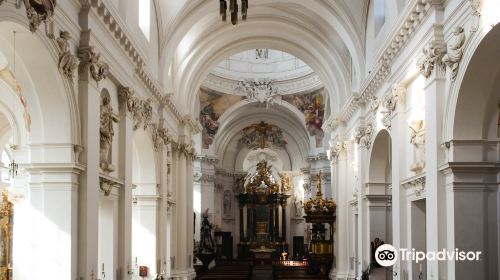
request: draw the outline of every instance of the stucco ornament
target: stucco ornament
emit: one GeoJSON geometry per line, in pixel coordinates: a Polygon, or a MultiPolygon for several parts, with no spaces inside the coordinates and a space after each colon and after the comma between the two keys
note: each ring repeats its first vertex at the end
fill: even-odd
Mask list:
{"type": "Polygon", "coordinates": [[[139,111],[140,111],[140,117],[139,117],[143,124],[143,129],[146,129],[151,122],[153,113],[152,103],[151,99],[147,99],[147,100],[141,102],[141,106],[142,105],[139,111]]]}
{"type": "Polygon", "coordinates": [[[151,131],[153,144],[155,151],[157,151],[161,149],[170,142],[170,138],[166,129],[160,125],[155,123],[151,123],[153,124],[150,124],[151,131]]]}
{"type": "Polygon", "coordinates": [[[417,174],[421,173],[425,166],[425,125],[423,120],[416,120],[411,123],[409,127],[410,129],[410,143],[414,145],[414,163],[410,166],[410,170],[417,174]]]}
{"type": "Polygon", "coordinates": [[[111,163],[110,157],[110,153],[114,135],[114,124],[119,122],[118,116],[113,112],[113,109],[110,103],[110,97],[105,95],[102,99],[101,103],[100,122],[100,165],[101,169],[105,172],[110,172],[114,171],[114,167],[111,163]]]}
{"type": "Polygon", "coordinates": [[[47,21],[53,16],[56,5],[56,0],[23,0],[26,9],[27,17],[29,21],[29,27],[31,32],[36,32],[36,31],[41,23],[44,22],[47,28],[47,21]]]}
{"type": "Polygon", "coordinates": [[[360,126],[356,129],[355,134],[355,138],[356,142],[360,148],[369,148],[371,144],[371,140],[373,131],[372,125],[363,125],[365,126],[360,126]]]}
{"type": "Polygon", "coordinates": [[[59,37],[55,40],[59,48],[59,58],[58,67],[62,74],[72,81],[74,77],[74,72],[79,67],[80,61],[77,56],[73,55],[70,51],[70,46],[69,41],[71,37],[70,33],[66,31],[61,31],[59,37]]]}
{"type": "Polygon", "coordinates": [[[119,103],[121,107],[121,109],[123,105],[129,112],[133,112],[135,110],[137,101],[134,95],[134,90],[130,87],[129,87],[122,86],[118,88],[118,95],[119,103]]]}
{"type": "Polygon", "coordinates": [[[444,42],[436,41],[427,44],[423,49],[423,56],[419,59],[417,64],[419,71],[425,78],[429,78],[436,67],[441,67],[441,60],[443,56],[446,52],[446,47],[444,42]]]}
{"type": "Polygon", "coordinates": [[[101,80],[106,79],[109,72],[109,68],[108,64],[100,60],[100,54],[96,51],[94,47],[90,46],[88,47],[84,47],[79,49],[78,56],[81,62],[81,66],[87,67],[88,65],[90,73],[92,77],[96,82],[100,82],[101,80]]]}
{"type": "Polygon", "coordinates": [[[274,80],[266,79],[260,80],[247,80],[238,82],[238,85],[236,89],[246,94],[247,99],[245,99],[249,102],[257,102],[260,104],[265,104],[266,108],[268,108],[275,104],[276,102],[281,100],[278,88],[274,86],[274,80]]]}
{"type": "Polygon", "coordinates": [[[380,102],[378,98],[374,95],[371,95],[369,99],[370,99],[370,108],[372,112],[376,112],[380,106],[380,102]]]}
{"type": "Polygon", "coordinates": [[[344,152],[345,148],[346,150],[345,143],[341,141],[337,141],[333,147],[331,147],[330,152],[330,159],[332,162],[336,162],[337,159],[343,150],[344,152]]]}
{"type": "Polygon", "coordinates": [[[465,39],[465,35],[464,30],[461,26],[457,26],[453,33],[453,37],[450,40],[447,45],[447,53],[443,56],[442,61],[451,71],[451,80],[455,80],[458,72],[459,64],[462,58],[463,54],[463,50],[465,39]]]}

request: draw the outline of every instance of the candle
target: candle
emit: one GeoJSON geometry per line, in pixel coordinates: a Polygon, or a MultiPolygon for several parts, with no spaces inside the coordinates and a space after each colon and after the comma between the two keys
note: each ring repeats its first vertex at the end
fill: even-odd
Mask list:
{"type": "Polygon", "coordinates": [[[102,270],[104,273],[104,263],[102,263],[102,270]]]}
{"type": "Polygon", "coordinates": [[[419,270],[421,274],[422,272],[422,263],[420,263],[419,270]]]}

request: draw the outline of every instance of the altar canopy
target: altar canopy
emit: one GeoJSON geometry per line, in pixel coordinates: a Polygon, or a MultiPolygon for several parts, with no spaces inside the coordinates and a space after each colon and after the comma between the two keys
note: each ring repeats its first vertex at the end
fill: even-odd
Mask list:
{"type": "Polygon", "coordinates": [[[286,242],[286,206],[289,195],[285,193],[284,188],[273,175],[271,171],[271,167],[266,161],[262,161],[257,164],[256,173],[250,177],[243,193],[237,195],[240,212],[240,241],[238,245],[238,258],[246,258],[264,255],[268,258],[275,254],[279,254],[287,249],[288,245],[286,242]],[[260,254],[261,251],[267,253],[265,254],[260,254]]]}

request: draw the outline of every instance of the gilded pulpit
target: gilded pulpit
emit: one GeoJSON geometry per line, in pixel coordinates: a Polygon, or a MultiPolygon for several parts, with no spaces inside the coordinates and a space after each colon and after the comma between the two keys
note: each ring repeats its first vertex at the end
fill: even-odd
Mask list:
{"type": "Polygon", "coordinates": [[[310,245],[310,252],[311,258],[317,262],[320,266],[321,272],[326,275],[333,260],[333,245],[334,224],[336,220],[336,203],[332,200],[323,198],[322,190],[322,183],[321,172],[316,177],[317,192],[315,197],[311,198],[304,203],[304,210],[306,214],[305,219],[307,223],[312,223],[312,239],[310,245]],[[328,224],[330,228],[330,235],[328,238],[325,234],[326,230],[325,224],[328,224]]]}
{"type": "Polygon", "coordinates": [[[256,172],[249,180],[243,193],[237,195],[240,208],[240,241],[238,245],[238,254],[239,258],[246,258],[254,256],[263,256],[262,252],[266,252],[266,256],[276,255],[287,250],[286,235],[286,210],[287,200],[289,196],[283,190],[283,186],[280,187],[277,180],[272,176],[271,167],[266,161],[262,161],[257,164],[256,172]]]}

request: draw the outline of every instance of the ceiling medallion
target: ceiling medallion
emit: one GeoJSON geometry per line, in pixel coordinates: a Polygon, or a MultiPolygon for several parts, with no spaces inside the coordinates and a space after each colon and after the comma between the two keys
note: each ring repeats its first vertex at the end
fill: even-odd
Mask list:
{"type": "MultiPolygon", "coordinates": [[[[222,18],[223,22],[226,22],[228,6],[227,3],[229,1],[229,10],[231,17],[231,23],[235,26],[238,22],[238,0],[224,0],[220,0],[220,15],[222,18]]],[[[241,6],[242,20],[245,21],[247,17],[248,3],[249,0],[240,0],[241,2],[241,6]]]]}

